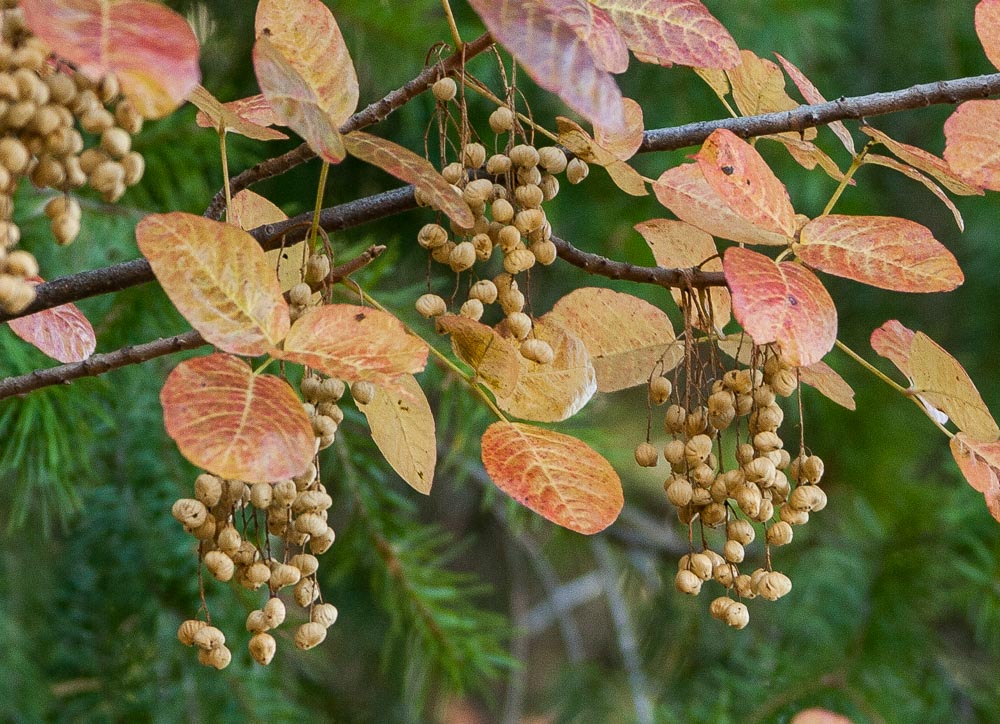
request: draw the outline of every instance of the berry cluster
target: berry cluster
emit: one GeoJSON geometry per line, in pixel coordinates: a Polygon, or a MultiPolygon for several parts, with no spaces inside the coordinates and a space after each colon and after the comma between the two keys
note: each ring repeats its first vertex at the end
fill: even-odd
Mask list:
{"type": "Polygon", "coordinates": [[[131,149],[131,137],[140,131],[144,120],[128,100],[121,98],[117,78],[110,74],[94,81],[57,60],[50,49],[27,28],[17,3],[7,0],[2,5],[2,33],[0,37],[0,309],[11,314],[26,308],[35,297],[34,288],[26,279],[38,275],[38,265],[28,252],[11,250],[20,242],[20,230],[12,220],[14,192],[21,178],[26,177],[38,188],[51,188],[64,193],[52,199],[45,208],[55,240],[62,245],[71,243],[80,231],[80,205],[66,193],[89,184],[107,202],[117,201],[129,186],[138,183],[144,171],[144,158],[131,149]],[[87,149],[84,134],[97,140],[87,149]]]}

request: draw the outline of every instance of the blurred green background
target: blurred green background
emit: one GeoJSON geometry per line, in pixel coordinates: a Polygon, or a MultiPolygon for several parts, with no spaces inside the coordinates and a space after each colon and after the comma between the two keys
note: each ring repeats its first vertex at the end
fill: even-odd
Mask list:
{"type": "MultiPolygon", "coordinates": [[[[493,491],[479,464],[478,436],[491,419],[481,405],[434,367],[421,377],[438,416],[439,468],[430,498],[412,493],[379,459],[360,416],[346,403],[347,418],[324,462],[338,541],[320,563],[324,596],[341,610],[325,644],[310,652],[296,651],[286,631],[271,667],[251,665],[242,621],[261,596],[209,581],[208,604],[235,654],[225,672],[203,669],[175,637],[176,626],[198,610],[196,561],[191,540],[168,513],[174,499],[190,496],[196,473],[164,435],[157,391],[180,355],[0,403],[0,611],[0,720],[15,722],[497,721],[620,722],[780,722],[809,707],[825,707],[858,722],[1000,721],[1000,527],[958,473],[943,437],[915,408],[836,351],[827,359],[857,390],[858,412],[847,412],[813,393],[804,394],[807,444],[824,459],[830,504],[777,553],[775,566],[791,575],[794,591],[777,603],[750,601],[751,624],[738,633],[708,617],[709,590],[693,600],[676,593],[671,582],[686,542],[661,490],[663,472],[640,473],[630,451],[645,435],[645,398],[641,391],[599,396],[560,429],[585,439],[614,462],[626,486],[626,510],[618,524],[591,540],[555,528],[493,491]]],[[[765,56],[776,50],[799,66],[828,97],[849,96],[991,71],[974,34],[972,0],[941,3],[924,0],[706,0],[740,45],[765,56]]],[[[926,332],[963,362],[991,408],[1000,410],[996,196],[957,200],[968,224],[965,234],[924,188],[885,169],[865,167],[838,206],[838,211],[905,216],[925,224],[959,257],[967,283],[956,292],[930,297],[885,292],[826,277],[840,314],[841,339],[870,359],[870,330],[892,318],[926,332]]],[[[45,226],[40,192],[22,188],[16,217],[47,278],[136,258],[133,225],[149,211],[201,211],[221,183],[215,136],[194,126],[191,106],[148,126],[135,142],[147,158],[147,178],[112,209],[88,199],[82,236],[71,248],[55,249],[45,226]]],[[[330,0],[359,72],[363,105],[417,74],[431,45],[450,36],[437,0],[330,0]]],[[[625,197],[596,168],[584,185],[565,188],[547,211],[557,234],[582,248],[642,264],[653,262],[633,223],[669,214],[653,200],[625,197]]],[[[342,257],[378,241],[391,250],[358,278],[377,298],[430,337],[432,326],[416,317],[411,303],[426,288],[426,262],[412,239],[431,214],[419,211],[334,236],[342,257]]],[[[250,62],[253,2],[171,2],[204,32],[204,84],[223,101],[256,93],[250,62]]],[[[186,326],[156,286],[148,285],[80,304],[99,332],[99,352],[184,331],[186,326]]],[[[690,70],[643,67],[633,61],[621,88],[641,103],[649,129],[723,116],[720,104],[690,70]]],[[[560,295],[578,286],[614,286],[671,308],[666,291],[622,286],[558,264],[533,275],[533,306],[541,314],[560,295]]],[[[836,185],[820,172],[803,172],[776,146],[762,145],[801,213],[818,214],[836,185]]],[[[872,120],[895,138],[940,153],[948,107],[935,107],[872,120]]],[[[389,176],[350,160],[331,170],[327,206],[396,186],[389,176]]],[[[370,131],[421,151],[434,104],[423,96],[370,131]]],[[[315,162],[258,188],[291,214],[311,208],[318,170],[315,162]]],[[[0,329],[0,374],[14,376],[52,363],[0,329]]],[[[230,160],[236,170],[293,146],[231,139],[230,160]]],[[[536,119],[545,124],[564,109],[519,75],[536,119]]],[[[635,166],[653,177],[694,150],[638,158],[635,166]]],[[[454,2],[465,38],[483,30],[467,6],[454,2]]],[[[496,62],[485,55],[471,63],[472,72],[495,83],[496,62]]],[[[829,131],[821,130],[819,142],[845,168],[849,161],[829,131]]],[[[489,106],[471,99],[472,122],[484,130],[489,106]]],[[[455,281],[438,268],[430,285],[446,295],[455,281]]]]}

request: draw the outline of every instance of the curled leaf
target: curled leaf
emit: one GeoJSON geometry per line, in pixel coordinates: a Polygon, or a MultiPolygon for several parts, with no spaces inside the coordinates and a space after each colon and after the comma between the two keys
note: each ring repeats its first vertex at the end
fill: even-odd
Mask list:
{"type": "Polygon", "coordinates": [[[636,153],[642,144],[644,136],[644,122],[642,108],[637,102],[630,98],[623,98],[623,103],[625,118],[625,128],[618,131],[607,130],[599,126],[595,126],[595,139],[598,145],[614,154],[620,161],[626,161],[636,153]]]}
{"type": "MultiPolygon", "coordinates": [[[[780,63],[798,89],[807,103],[812,104],[826,103],[826,99],[800,69],[779,54],[775,53],[780,63]]],[[[856,147],[853,138],[842,121],[834,121],[827,125],[841,142],[846,150],[853,156],[857,155],[856,147]]]]}
{"type": "Polygon", "coordinates": [[[1000,442],[990,442],[986,443],[975,440],[960,432],[950,442],[950,449],[959,468],[971,487],[983,494],[989,511],[996,520],[1000,522],[1000,442]]]}
{"type": "Polygon", "coordinates": [[[880,154],[868,153],[861,162],[866,165],[872,164],[879,165],[892,169],[922,184],[942,202],[951,212],[960,230],[964,230],[964,220],[960,212],[954,203],[932,179],[922,173],[914,167],[892,158],[880,154]]]}
{"type": "Polygon", "coordinates": [[[950,191],[958,195],[983,195],[984,191],[980,187],[967,185],[948,165],[946,161],[918,147],[896,141],[883,132],[868,125],[862,125],[861,130],[884,146],[903,162],[935,178],[950,191]]]}
{"type": "Polygon", "coordinates": [[[556,117],[560,144],[586,162],[601,166],[605,169],[615,184],[623,191],[634,196],[643,196],[648,195],[643,177],[634,169],[609,150],[603,147],[575,122],[563,117],[556,117]]]}
{"type": "Polygon", "coordinates": [[[827,398],[849,410],[855,410],[854,391],[848,383],[834,370],[824,362],[820,361],[807,366],[798,368],[799,380],[806,385],[813,387],[827,398]]]}
{"type": "Polygon", "coordinates": [[[452,346],[456,356],[473,369],[479,381],[483,382],[495,395],[506,397],[514,391],[521,368],[520,354],[517,348],[506,338],[487,325],[459,315],[443,315],[437,319],[437,331],[451,336],[452,346]]]}
{"type": "Polygon", "coordinates": [[[268,127],[277,121],[273,110],[262,95],[222,104],[204,86],[198,85],[190,95],[189,100],[200,109],[196,117],[196,124],[201,127],[213,128],[220,131],[231,131],[256,140],[279,140],[289,138],[286,134],[268,127]]]}
{"type": "Polygon", "coordinates": [[[915,333],[896,320],[889,320],[871,334],[870,343],[874,351],[881,356],[890,360],[911,383],[913,376],[910,370],[910,351],[915,333]]]}

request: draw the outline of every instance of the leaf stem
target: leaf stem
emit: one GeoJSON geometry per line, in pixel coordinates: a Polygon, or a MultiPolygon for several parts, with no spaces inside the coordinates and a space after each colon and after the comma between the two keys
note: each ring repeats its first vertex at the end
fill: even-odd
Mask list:
{"type": "Polygon", "coordinates": [[[869,141],[858,153],[852,160],[851,164],[820,216],[825,216],[830,213],[851,180],[853,176],[862,164],[865,157],[874,143],[874,141],[869,141]]]}
{"type": "Polygon", "coordinates": [[[444,11],[455,46],[456,50],[461,50],[464,44],[460,36],[450,4],[449,0],[442,0],[442,4],[444,11]]]}
{"type": "MultiPolygon", "coordinates": [[[[329,168],[329,162],[324,161],[322,165],[321,169],[313,215],[307,246],[307,255],[313,250],[319,230],[320,216],[325,189],[329,168]]],[[[331,263],[333,262],[332,249],[331,250],[331,263]]]]}
{"type": "Polygon", "coordinates": [[[231,190],[228,163],[228,159],[226,137],[226,131],[224,127],[220,127],[219,131],[221,163],[222,167],[225,197],[225,208],[226,222],[231,224],[231,190]]]}
{"type": "MultiPolygon", "coordinates": [[[[466,74],[464,85],[475,92],[493,102],[498,106],[508,107],[508,104],[493,93],[476,79],[466,74]]],[[[516,113],[519,120],[529,126],[535,131],[545,136],[555,143],[559,142],[558,136],[542,126],[538,125],[529,117],[519,112],[516,113]]]]}

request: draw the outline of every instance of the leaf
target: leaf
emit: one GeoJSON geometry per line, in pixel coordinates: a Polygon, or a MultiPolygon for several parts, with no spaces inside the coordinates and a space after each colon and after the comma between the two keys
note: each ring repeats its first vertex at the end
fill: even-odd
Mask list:
{"type": "Polygon", "coordinates": [[[421,372],[426,364],[428,348],[419,338],[409,333],[397,318],[380,310],[345,304],[323,306],[309,310],[293,324],[284,342],[283,349],[274,353],[279,358],[307,365],[326,374],[350,382],[369,381],[377,385],[392,386],[401,375],[421,372]]]}
{"type": "MultiPolygon", "coordinates": [[[[229,218],[231,223],[246,231],[287,220],[287,215],[271,201],[248,189],[243,189],[232,198],[229,210],[229,218]]],[[[282,294],[302,281],[306,247],[306,241],[304,240],[290,246],[266,251],[265,256],[269,267],[276,272],[282,294]]],[[[314,297],[319,298],[318,291],[314,297]]]]}
{"type": "Polygon", "coordinates": [[[962,474],[973,488],[984,495],[988,510],[996,520],[1000,522],[1000,442],[984,443],[971,439],[963,433],[958,433],[949,443],[954,458],[962,474]]]}
{"type": "MultiPolygon", "coordinates": [[[[699,268],[705,271],[722,271],[722,260],[714,240],[711,235],[685,222],[665,219],[655,219],[637,224],[635,228],[644,238],[651,250],[658,266],[665,268],[699,268]]],[[[728,289],[724,287],[713,287],[707,290],[715,327],[721,331],[731,320],[731,297],[728,289]]],[[[682,289],[671,289],[671,294],[680,308],[683,304],[682,289]]],[[[696,313],[690,322],[697,326],[701,318],[696,313]]],[[[702,291],[703,300],[706,292],[702,291]]]]}
{"type": "Polygon", "coordinates": [[[505,47],[539,86],[555,94],[572,109],[594,124],[614,129],[622,128],[624,124],[621,93],[612,75],[601,68],[587,44],[558,12],[553,12],[544,0],[470,0],[469,3],[483,21],[491,35],[505,47]]]}
{"type": "Polygon", "coordinates": [[[580,410],[587,403],[597,390],[596,373],[584,343],[558,325],[543,318],[534,320],[533,336],[549,343],[554,353],[554,360],[548,364],[539,364],[518,354],[520,369],[516,384],[510,395],[497,395],[496,400],[498,407],[505,412],[524,419],[541,422],[558,422],[568,418],[580,410]]]}
{"type": "Polygon", "coordinates": [[[867,153],[861,163],[868,164],[880,165],[897,171],[922,184],[936,196],[951,212],[960,230],[964,230],[964,220],[959,210],[951,200],[933,180],[915,168],[890,157],[879,154],[867,153]]]}
{"type": "Polygon", "coordinates": [[[793,717],[790,724],[852,724],[852,720],[847,717],[825,709],[819,708],[810,708],[799,712],[793,717]]]}
{"type": "Polygon", "coordinates": [[[614,183],[623,191],[634,196],[643,196],[648,195],[643,177],[634,169],[610,151],[604,148],[596,141],[578,124],[571,120],[563,117],[556,117],[559,134],[559,143],[582,160],[605,168],[614,183]]]}
{"type": "Polygon", "coordinates": [[[697,67],[693,69],[697,75],[705,81],[721,101],[725,102],[725,98],[731,91],[731,86],[727,75],[724,70],[716,68],[699,68],[697,67]]]}
{"type": "Polygon", "coordinates": [[[181,362],[169,375],[160,394],[166,432],[177,444],[183,456],[193,464],[221,477],[249,482],[272,482],[298,475],[305,471],[315,454],[315,439],[310,421],[294,391],[283,379],[271,375],[255,374],[247,363],[232,355],[217,353],[181,362]]]}
{"type": "MultiPolygon", "coordinates": [[[[832,178],[839,182],[843,181],[844,174],[830,156],[811,141],[802,140],[795,134],[773,134],[759,137],[762,139],[779,143],[799,165],[808,170],[814,169],[817,165],[832,178]]],[[[847,183],[852,186],[856,185],[856,181],[852,178],[847,183]]]]}
{"type": "Polygon", "coordinates": [[[607,130],[599,126],[595,126],[595,140],[598,145],[614,154],[620,161],[626,161],[634,155],[641,146],[644,138],[644,122],[642,108],[637,102],[630,98],[623,98],[623,105],[625,117],[625,128],[621,131],[615,131],[607,130]]]}
{"type": "Polygon", "coordinates": [[[807,366],[819,361],[835,344],[837,328],[837,311],[827,291],[812,273],[800,265],[789,262],[776,263],[770,258],[747,249],[732,247],[724,255],[724,271],[732,295],[734,316],[758,346],[776,342],[783,359],[791,366],[807,366]]]}
{"type": "Polygon", "coordinates": [[[653,58],[661,65],[677,64],[705,68],[732,68],[739,62],[739,48],[729,33],[699,0],[591,0],[595,5],[608,11],[630,48],[640,59],[653,58]]]}
{"type": "Polygon", "coordinates": [[[475,218],[461,194],[446,181],[426,159],[395,143],[363,132],[353,132],[342,138],[348,152],[353,156],[377,167],[401,180],[414,185],[428,203],[445,214],[460,227],[469,229],[475,224],[475,218]]]}
{"type": "Polygon", "coordinates": [[[854,392],[850,385],[834,370],[825,363],[821,361],[798,369],[799,380],[803,383],[813,387],[827,398],[849,410],[856,410],[856,404],[854,400],[854,392]]]}
{"type": "Polygon", "coordinates": [[[706,181],[698,164],[684,164],[664,172],[652,186],[658,201],[684,221],[714,236],[732,240],[740,243],[785,246],[791,243],[791,239],[782,234],[777,234],[758,227],[734,213],[706,181]]]}
{"type": "Polygon", "coordinates": [[[181,212],[149,215],[137,224],[136,236],[140,250],[149,261],[157,279],[177,309],[208,342],[227,352],[251,356],[263,355],[280,342],[289,328],[289,312],[273,270],[256,240],[245,232],[229,224],[181,212]]]}
{"type": "Polygon", "coordinates": [[[995,142],[1000,133],[1000,102],[985,100],[973,100],[961,104],[945,123],[944,128],[946,142],[944,157],[951,168],[963,181],[974,186],[994,190],[1000,190],[1000,146],[995,142]]]}
{"type": "MultiPolygon", "coordinates": [[[[800,105],[791,98],[785,90],[785,78],[777,64],[759,57],[750,50],[742,49],[740,53],[741,62],[737,66],[726,71],[731,85],[734,100],[742,115],[749,116],[795,109],[800,105]]],[[[815,129],[809,129],[815,137],[815,129]]],[[[798,132],[792,132],[798,137],[798,132]]]]}
{"type": "Polygon", "coordinates": [[[479,381],[483,382],[496,396],[508,396],[514,391],[521,368],[520,353],[509,340],[503,337],[492,328],[474,320],[457,315],[442,315],[436,319],[437,332],[451,335],[452,346],[456,356],[473,369],[479,381]]]}
{"type": "Polygon", "coordinates": [[[977,34],[984,48],[986,55],[995,68],[1000,69],[1000,0],[980,0],[975,9],[975,25],[977,34]]]}
{"type": "Polygon", "coordinates": [[[748,143],[726,129],[717,129],[706,140],[696,157],[699,166],[707,183],[725,202],[733,212],[752,224],[765,230],[791,237],[795,232],[795,214],[786,189],[757,151],[748,143]]]}
{"type": "MultiPolygon", "coordinates": [[[[775,55],[808,104],[818,104],[827,102],[825,98],[799,68],[776,52],[775,55]]],[[[827,125],[836,135],[849,153],[853,156],[857,155],[856,147],[853,138],[842,121],[833,121],[827,125]]]]}
{"type": "Polygon", "coordinates": [[[983,195],[983,190],[977,186],[971,186],[963,182],[961,178],[949,167],[946,161],[918,147],[896,141],[884,133],[868,125],[862,125],[861,130],[884,146],[902,161],[911,166],[932,176],[950,191],[958,195],[983,195]]]}
{"type": "Polygon", "coordinates": [[[661,373],[671,370],[683,359],[683,345],[676,343],[673,327],[666,313],[649,303],[631,295],[603,288],[579,288],[561,298],[543,319],[547,323],[555,323],[582,341],[586,348],[596,374],[598,391],[611,392],[636,386],[647,382],[654,369],[661,373]]]}
{"type": "Polygon", "coordinates": [[[262,95],[223,104],[201,85],[197,85],[188,100],[200,109],[196,117],[196,124],[200,127],[207,127],[225,131],[232,131],[252,139],[265,141],[287,139],[287,134],[266,127],[275,123],[273,110],[262,95]],[[261,123],[250,119],[251,113],[256,117],[262,117],[270,122],[261,123]]]}
{"type": "Polygon", "coordinates": [[[956,426],[974,440],[982,442],[991,442],[1000,437],[1000,431],[974,384],[958,361],[922,332],[917,332],[912,340],[908,359],[913,381],[913,389],[920,398],[949,416],[956,426]]]}
{"type": "Polygon", "coordinates": [[[793,247],[796,255],[809,265],[822,271],[885,289],[908,292],[933,292],[953,290],[965,280],[953,255],[934,238],[930,230],[919,224],[902,218],[869,216],[851,216],[830,214],[811,221],[801,229],[800,242],[793,247]]]}
{"type": "Polygon", "coordinates": [[[145,118],[159,118],[169,114],[185,100],[200,80],[198,41],[184,17],[158,3],[135,0],[23,0],[18,4],[31,31],[88,78],[95,80],[110,72],[116,74],[123,94],[145,118]]]}
{"type": "Polygon", "coordinates": [[[253,53],[255,71],[262,92],[284,123],[301,135],[319,156],[330,163],[339,163],[346,155],[338,129],[356,109],[359,95],[358,80],[352,60],[334,16],[320,0],[261,0],[257,7],[255,26],[257,38],[253,53]]]}
{"type": "Polygon", "coordinates": [[[896,320],[889,320],[873,332],[870,339],[870,343],[874,351],[881,356],[893,362],[908,380],[912,381],[913,376],[910,370],[909,360],[912,343],[915,333],[896,320]]]}
{"type": "Polygon", "coordinates": [[[368,404],[358,404],[358,408],[367,418],[373,440],[387,461],[402,479],[420,493],[430,494],[437,457],[434,417],[428,402],[417,380],[411,375],[401,375],[390,387],[376,386],[374,396],[368,404]]]}
{"type": "MultiPolygon", "coordinates": [[[[26,316],[10,320],[8,324],[15,335],[32,345],[48,356],[64,364],[69,363],[80,362],[90,357],[96,349],[96,337],[93,327],[83,313],[73,304],[65,304],[26,316]]],[[[37,276],[25,280],[33,285],[42,284],[44,280],[37,276]]]]}
{"type": "Polygon", "coordinates": [[[482,459],[487,472],[496,485],[515,500],[557,525],[587,535],[599,532],[614,522],[623,507],[624,501],[620,478],[605,458],[578,439],[557,432],[519,423],[496,422],[489,426],[482,437],[482,459]]]}
{"type": "Polygon", "coordinates": [[[622,73],[627,69],[629,61],[628,48],[623,38],[608,13],[584,0],[545,0],[545,11],[551,15],[557,16],[574,30],[578,37],[585,43],[597,67],[610,73],[622,73]]]}

